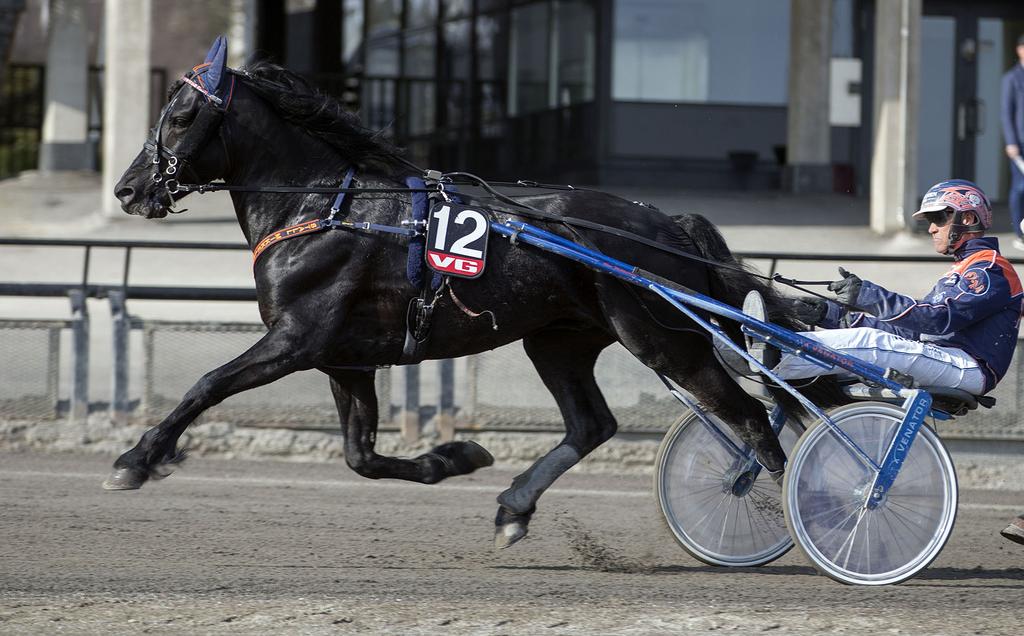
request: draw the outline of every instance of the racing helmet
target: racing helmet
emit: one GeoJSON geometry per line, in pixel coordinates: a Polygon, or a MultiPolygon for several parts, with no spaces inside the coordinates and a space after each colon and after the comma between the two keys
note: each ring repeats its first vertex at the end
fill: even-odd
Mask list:
{"type": "Polygon", "coordinates": [[[925,220],[941,227],[950,222],[949,245],[954,245],[964,233],[983,232],[992,225],[992,210],[988,199],[981,189],[971,181],[959,179],[938,182],[924,194],[919,210],[911,216],[925,220]],[[969,211],[975,214],[975,222],[969,225],[963,224],[963,214],[969,211]]]}

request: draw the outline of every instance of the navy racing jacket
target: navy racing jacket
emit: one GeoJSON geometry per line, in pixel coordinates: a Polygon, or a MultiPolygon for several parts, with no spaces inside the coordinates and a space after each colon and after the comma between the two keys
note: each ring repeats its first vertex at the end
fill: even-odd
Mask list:
{"type": "MultiPolygon", "coordinates": [[[[868,313],[855,312],[846,316],[846,326],[874,328],[907,338],[962,350],[977,360],[986,378],[985,392],[990,391],[1007,371],[1017,343],[1018,326],[1024,306],[1024,295],[1021,282],[1010,263],[999,252],[997,239],[992,236],[966,240],[955,253],[953,267],[936,284],[930,293],[920,301],[885,289],[865,279],[855,304],[868,313]]],[[[843,308],[830,300],[827,315],[820,325],[826,328],[842,327],[843,308]]]]}

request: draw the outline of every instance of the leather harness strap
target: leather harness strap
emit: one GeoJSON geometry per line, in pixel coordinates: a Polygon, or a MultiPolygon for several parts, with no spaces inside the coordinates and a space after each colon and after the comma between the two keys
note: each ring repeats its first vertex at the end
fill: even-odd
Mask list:
{"type": "Polygon", "coordinates": [[[269,248],[283,241],[331,229],[344,229],[368,231],[375,231],[413,237],[419,234],[417,230],[408,228],[389,226],[366,222],[357,222],[335,219],[344,203],[345,195],[351,191],[362,191],[350,188],[355,168],[350,167],[346,175],[326,219],[313,219],[275,231],[260,240],[253,249],[253,262],[254,266],[261,255],[269,248]]]}
{"type": "Polygon", "coordinates": [[[253,261],[254,265],[260,256],[270,247],[285,240],[325,230],[328,226],[324,220],[320,219],[305,222],[278,230],[265,237],[257,244],[253,250],[253,261]]]}
{"type": "Polygon", "coordinates": [[[411,237],[420,234],[417,230],[365,222],[355,222],[343,220],[337,220],[315,219],[275,231],[261,240],[253,250],[253,264],[270,247],[285,240],[323,231],[330,229],[345,229],[361,231],[370,231],[388,233],[411,237]]]}

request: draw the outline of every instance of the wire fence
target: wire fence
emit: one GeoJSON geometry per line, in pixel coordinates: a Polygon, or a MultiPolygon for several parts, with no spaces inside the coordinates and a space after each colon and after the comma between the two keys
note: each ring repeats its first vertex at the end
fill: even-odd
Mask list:
{"type": "Polygon", "coordinates": [[[0,384],[0,417],[12,420],[27,420],[56,419],[66,408],[66,400],[62,403],[60,391],[61,353],[61,341],[63,332],[71,327],[69,321],[42,321],[0,320],[0,357],[3,361],[3,368],[8,369],[0,384]]]}
{"type": "MultiPolygon", "coordinates": [[[[437,360],[423,363],[412,378],[403,367],[380,369],[375,376],[381,424],[385,430],[398,428],[401,414],[413,410],[421,428],[442,414],[443,394],[451,395],[451,416],[457,429],[484,431],[529,431],[548,432],[564,430],[560,412],[519,342],[452,363],[454,373],[446,379],[437,360]],[[416,382],[415,397],[409,399],[409,383],[416,382]]],[[[166,415],[196,380],[206,372],[235,357],[257,341],[266,331],[261,324],[217,322],[133,321],[133,328],[142,332],[141,367],[131,380],[139,388],[137,402],[133,391],[128,417],[153,421],[166,415]]],[[[308,370],[229,398],[201,416],[207,421],[226,421],[253,426],[280,426],[336,430],[339,421],[325,374],[308,370]]],[[[665,431],[680,414],[680,404],[666,393],[654,374],[617,343],[601,354],[595,374],[608,403],[624,431],[649,433],[665,431]]]]}
{"type": "MultiPolygon", "coordinates": [[[[565,429],[557,405],[535,371],[519,342],[484,353],[470,356],[453,364],[454,373],[446,380],[438,362],[378,370],[376,384],[382,430],[400,430],[402,414],[411,414],[414,435],[437,425],[436,418],[443,415],[444,394],[451,395],[450,414],[456,430],[511,432],[559,432],[565,429]],[[409,403],[409,382],[416,382],[413,401],[409,403]]],[[[267,331],[259,323],[171,321],[130,319],[131,332],[124,391],[127,397],[124,416],[127,420],[152,424],[166,416],[200,377],[249,348],[267,331]]],[[[5,362],[0,373],[0,420],[50,420],[70,414],[73,390],[70,369],[62,362],[72,360],[72,321],[0,321],[0,355],[5,362]]],[[[338,416],[326,376],[318,371],[305,371],[231,397],[203,414],[200,421],[221,421],[243,426],[338,430],[338,416]]],[[[666,393],[654,374],[620,345],[616,344],[602,352],[594,374],[623,433],[656,434],[664,432],[681,413],[679,403],[666,393]]],[[[1020,397],[1024,391],[1023,354],[1019,354],[993,395],[998,399],[997,409],[977,411],[938,426],[944,436],[998,439],[1024,439],[1024,428],[1020,416],[1020,397]]],[[[92,410],[111,407],[101,400],[92,410]]]]}
{"type": "MultiPolygon", "coordinates": [[[[137,385],[141,392],[137,405],[130,404],[129,416],[149,421],[158,420],[171,411],[190,387],[204,374],[232,359],[257,342],[267,332],[263,324],[226,322],[176,322],[149,320],[144,321],[134,320],[131,326],[142,333],[141,355],[142,369],[137,385]]],[[[227,421],[250,426],[276,426],[321,429],[337,429],[339,420],[330,389],[327,376],[318,371],[303,371],[285,377],[273,383],[232,396],[210,409],[201,416],[205,421],[227,421]]],[[[377,375],[377,393],[380,404],[391,405],[390,372],[386,370],[377,375]]],[[[384,423],[390,423],[393,417],[389,409],[382,409],[384,423]]]]}
{"type": "MultiPolygon", "coordinates": [[[[479,430],[517,430],[560,431],[564,428],[555,400],[543,384],[520,343],[514,343],[485,353],[469,357],[462,373],[456,376],[456,396],[465,396],[456,400],[456,419],[462,427],[479,430]]],[[[595,371],[595,376],[609,406],[618,421],[620,430],[634,432],[664,432],[681,413],[679,403],[666,392],[654,373],[635,358],[622,345],[614,344],[601,353],[595,371]]]]}

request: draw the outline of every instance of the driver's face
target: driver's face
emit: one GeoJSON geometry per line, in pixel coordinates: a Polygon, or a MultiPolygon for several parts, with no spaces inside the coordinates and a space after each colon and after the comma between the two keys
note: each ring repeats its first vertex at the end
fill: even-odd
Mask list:
{"type": "MultiPolygon", "coordinates": [[[[934,222],[930,223],[928,231],[931,235],[933,243],[933,249],[940,254],[946,254],[951,252],[956,249],[958,245],[949,245],[949,234],[952,226],[951,219],[952,215],[950,214],[947,221],[940,226],[934,222]]],[[[965,225],[971,225],[975,223],[977,218],[973,212],[968,211],[963,214],[962,223],[965,225]]],[[[961,243],[966,237],[961,236],[957,243],[961,243]]]]}
{"type": "Polygon", "coordinates": [[[946,254],[949,246],[949,234],[952,223],[946,223],[940,226],[933,222],[929,226],[928,231],[931,236],[933,244],[933,249],[940,254],[946,254]]]}

